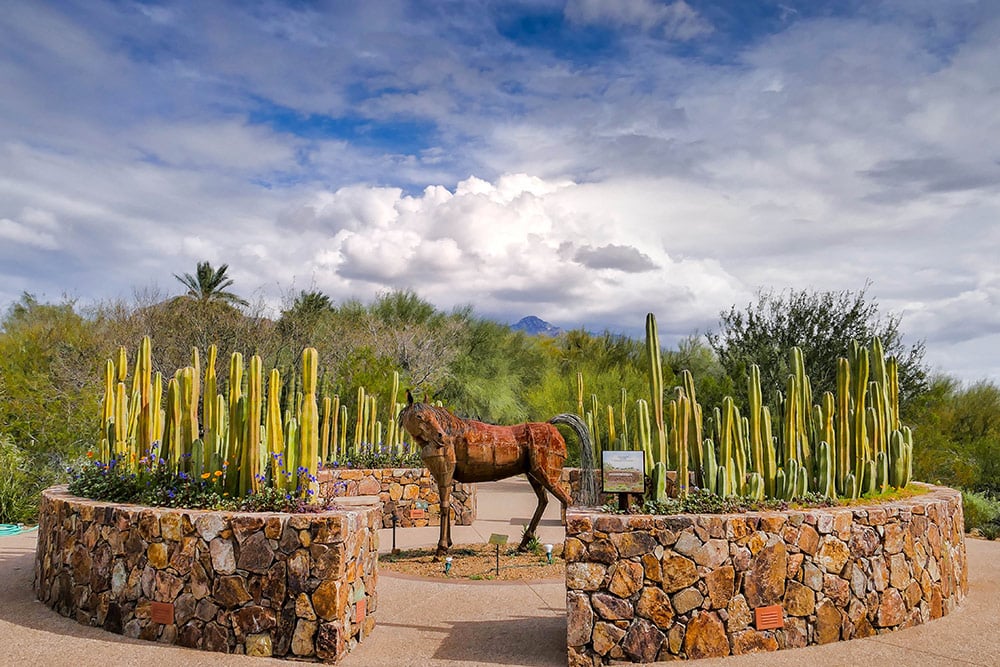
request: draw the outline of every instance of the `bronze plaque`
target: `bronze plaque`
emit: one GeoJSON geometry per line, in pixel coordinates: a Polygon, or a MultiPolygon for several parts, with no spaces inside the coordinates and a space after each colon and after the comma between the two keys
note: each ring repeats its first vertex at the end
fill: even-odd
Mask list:
{"type": "Polygon", "coordinates": [[[412,519],[420,519],[425,518],[426,513],[424,509],[416,508],[409,510],[409,517],[412,519]]]}
{"type": "Polygon", "coordinates": [[[765,607],[760,607],[755,609],[755,624],[757,630],[761,630],[781,628],[784,626],[783,619],[783,610],[781,605],[772,605],[765,607]]]}
{"type": "Polygon", "coordinates": [[[509,538],[507,534],[491,534],[488,542],[489,544],[502,545],[506,544],[509,538]]]}
{"type": "Polygon", "coordinates": [[[151,602],[151,618],[153,622],[162,624],[169,625],[174,623],[174,605],[171,603],[151,602]]]}

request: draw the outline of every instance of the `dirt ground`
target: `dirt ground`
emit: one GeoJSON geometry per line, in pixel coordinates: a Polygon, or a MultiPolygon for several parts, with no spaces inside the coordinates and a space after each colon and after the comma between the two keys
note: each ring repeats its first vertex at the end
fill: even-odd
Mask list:
{"type": "Polygon", "coordinates": [[[500,545],[499,550],[499,575],[497,575],[497,546],[489,544],[454,545],[448,554],[453,558],[450,570],[446,574],[444,560],[434,562],[434,547],[404,550],[397,554],[382,554],[379,559],[379,570],[426,578],[444,579],[498,581],[565,579],[565,561],[561,558],[563,545],[555,544],[553,550],[553,564],[548,564],[543,548],[539,548],[537,553],[516,551],[516,545],[500,545]]]}

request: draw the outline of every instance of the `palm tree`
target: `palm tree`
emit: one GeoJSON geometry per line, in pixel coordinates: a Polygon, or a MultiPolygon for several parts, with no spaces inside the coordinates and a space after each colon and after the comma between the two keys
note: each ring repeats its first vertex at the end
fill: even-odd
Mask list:
{"type": "Polygon", "coordinates": [[[234,282],[225,275],[229,264],[223,264],[217,269],[213,269],[208,261],[198,263],[195,275],[186,272],[182,275],[173,274],[187,289],[185,296],[204,303],[211,302],[220,302],[230,305],[248,305],[248,302],[234,293],[224,290],[234,282]]]}

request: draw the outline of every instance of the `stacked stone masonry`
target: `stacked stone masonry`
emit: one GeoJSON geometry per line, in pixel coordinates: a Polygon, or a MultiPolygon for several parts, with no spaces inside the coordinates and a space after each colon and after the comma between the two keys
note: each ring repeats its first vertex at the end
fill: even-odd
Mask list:
{"type": "Polygon", "coordinates": [[[378,538],[381,514],[378,502],[370,497],[365,505],[312,514],[234,513],[109,504],[70,496],[63,486],[44,491],[41,508],[34,582],[37,598],[64,616],[126,636],[205,650],[335,663],[371,632],[375,624],[378,538]]]}
{"type": "MultiPolygon", "coordinates": [[[[319,472],[320,497],[326,499],[356,496],[378,495],[383,504],[382,528],[391,528],[394,514],[398,527],[419,527],[440,525],[440,499],[436,483],[427,468],[364,469],[328,468],[319,472]]],[[[454,482],[450,499],[453,525],[471,525],[476,517],[476,485],[454,482]]]]}
{"type": "Polygon", "coordinates": [[[949,613],[965,596],[968,589],[961,494],[951,489],[931,486],[927,494],[878,505],[724,515],[639,516],[571,512],[567,518],[566,561],[569,664],[593,666],[615,661],[647,662],[722,656],[797,647],[865,637],[923,623],[949,613]],[[755,609],[780,604],[783,628],[756,629],[755,609]]]}

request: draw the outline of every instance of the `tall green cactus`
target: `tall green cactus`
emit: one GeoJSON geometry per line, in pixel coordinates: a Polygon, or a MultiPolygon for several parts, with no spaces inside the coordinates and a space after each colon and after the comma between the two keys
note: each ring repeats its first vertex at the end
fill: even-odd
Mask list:
{"type": "Polygon", "coordinates": [[[268,385],[267,408],[265,416],[267,448],[270,458],[269,466],[272,482],[278,490],[287,490],[287,479],[284,473],[285,446],[282,414],[280,400],[282,384],[280,372],[275,368],[270,373],[268,385]]]}
{"type": "Polygon", "coordinates": [[[646,346],[650,385],[650,404],[652,411],[653,425],[656,431],[658,450],[656,460],[668,462],[667,450],[668,446],[666,429],[664,419],[663,394],[663,380],[661,350],[655,316],[650,312],[646,318],[646,346]]]}
{"type": "Polygon", "coordinates": [[[701,447],[704,472],[704,488],[718,495],[724,495],[723,490],[718,488],[718,482],[719,476],[714,443],[710,438],[704,439],[701,447]]]}
{"type": "Polygon", "coordinates": [[[857,491],[857,472],[860,467],[853,459],[851,443],[850,388],[850,364],[847,358],[839,358],[837,363],[835,420],[836,440],[835,454],[837,469],[837,484],[841,493],[848,496],[857,491]],[[853,490],[849,485],[847,477],[852,474],[855,482],[853,490]]]}
{"type": "Polygon", "coordinates": [[[300,465],[306,470],[306,478],[302,480],[303,491],[313,501],[318,500],[318,487],[317,478],[319,455],[319,419],[316,394],[318,366],[318,354],[316,348],[306,348],[302,354],[303,398],[301,417],[301,460],[300,465]]]}
{"type": "Polygon", "coordinates": [[[638,445],[644,455],[645,469],[651,471],[656,461],[654,454],[651,433],[651,423],[648,402],[640,398],[637,402],[637,435],[638,445]]]}
{"type": "Polygon", "coordinates": [[[694,486],[701,487],[704,483],[704,475],[703,471],[704,465],[702,458],[703,418],[702,409],[697,400],[693,377],[689,370],[684,369],[681,374],[684,391],[690,403],[690,415],[687,425],[687,437],[685,445],[690,461],[690,466],[694,474],[694,486]]]}

